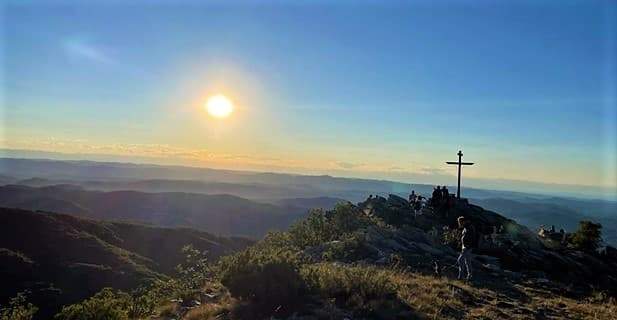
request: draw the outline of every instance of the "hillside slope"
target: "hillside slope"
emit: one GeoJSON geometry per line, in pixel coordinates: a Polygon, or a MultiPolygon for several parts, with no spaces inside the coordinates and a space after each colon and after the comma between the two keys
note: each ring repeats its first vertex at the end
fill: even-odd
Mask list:
{"type": "Polygon", "coordinates": [[[134,224],[105,222],[77,218],[69,215],[0,208],[0,292],[0,301],[5,301],[17,292],[27,289],[32,291],[34,301],[41,309],[40,313],[43,318],[55,312],[60,305],[75,302],[92,295],[104,287],[109,286],[122,289],[131,289],[150,279],[162,278],[173,273],[174,267],[183,260],[181,248],[190,243],[200,250],[206,250],[212,259],[231,253],[248,245],[250,241],[239,238],[219,238],[203,232],[185,229],[158,228],[134,224]]]}
{"type": "Polygon", "coordinates": [[[407,201],[396,196],[369,199],[360,203],[339,205],[333,210],[313,213],[284,232],[272,234],[246,250],[224,258],[218,268],[220,283],[214,282],[206,291],[215,293],[216,299],[203,300],[199,306],[165,306],[166,314],[155,319],[318,319],[613,319],[616,311],[617,257],[615,248],[603,253],[583,252],[567,246],[558,247],[538,237],[527,228],[494,212],[461,201],[447,211],[444,207],[425,210],[416,218],[407,201]],[[471,263],[475,273],[471,281],[457,280],[456,260],[460,246],[460,233],[455,227],[456,217],[463,215],[472,221],[481,239],[474,250],[475,254],[471,263]],[[486,241],[494,226],[501,231],[486,241]]]}

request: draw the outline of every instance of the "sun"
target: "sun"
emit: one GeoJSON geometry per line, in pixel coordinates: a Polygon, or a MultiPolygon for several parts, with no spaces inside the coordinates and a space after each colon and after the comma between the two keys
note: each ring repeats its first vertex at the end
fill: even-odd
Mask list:
{"type": "Polygon", "coordinates": [[[231,100],[225,96],[221,94],[217,94],[209,97],[205,105],[206,109],[211,116],[218,118],[225,118],[229,116],[233,112],[234,106],[231,100]]]}

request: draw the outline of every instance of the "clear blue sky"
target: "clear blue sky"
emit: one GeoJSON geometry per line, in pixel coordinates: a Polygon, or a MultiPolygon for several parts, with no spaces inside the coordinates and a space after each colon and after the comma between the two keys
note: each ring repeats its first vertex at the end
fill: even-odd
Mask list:
{"type": "Polygon", "coordinates": [[[81,5],[71,2],[8,1],[3,4],[3,147],[81,153],[105,153],[159,158],[206,166],[406,179],[424,179],[453,173],[442,161],[453,159],[459,147],[479,165],[468,170],[469,176],[480,179],[505,179],[615,187],[617,100],[617,1],[462,1],[359,2],[296,1],[215,3],[138,1],[126,6],[115,2],[81,5]],[[207,96],[223,92],[238,105],[230,119],[213,120],[199,108],[207,96]]]}

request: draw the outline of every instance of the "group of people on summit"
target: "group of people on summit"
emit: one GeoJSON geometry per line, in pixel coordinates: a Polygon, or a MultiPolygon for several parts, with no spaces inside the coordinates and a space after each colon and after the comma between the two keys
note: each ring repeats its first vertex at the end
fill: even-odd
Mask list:
{"type": "Polygon", "coordinates": [[[444,205],[448,205],[451,199],[451,196],[447,187],[448,186],[437,186],[433,191],[431,199],[431,204],[435,209],[444,205]]]}
{"type": "Polygon", "coordinates": [[[449,208],[453,206],[454,202],[454,198],[449,192],[448,188],[445,186],[437,186],[433,191],[431,198],[427,199],[419,194],[416,194],[414,190],[412,190],[408,200],[416,215],[420,212],[425,205],[430,205],[433,209],[437,209],[444,208],[449,212],[449,208]]]}
{"type": "MultiPolygon", "coordinates": [[[[458,227],[461,232],[461,236],[460,240],[461,248],[457,261],[458,269],[458,278],[470,280],[472,277],[472,269],[471,265],[472,253],[472,249],[475,244],[475,240],[476,236],[474,227],[470,220],[460,215],[456,220],[458,227]]],[[[449,193],[447,186],[437,186],[433,191],[431,199],[427,199],[427,203],[434,209],[442,210],[447,214],[450,208],[454,206],[455,197],[449,193]]],[[[416,215],[422,208],[425,202],[422,200],[425,198],[417,194],[413,190],[409,196],[409,202],[413,209],[416,215]]]]}

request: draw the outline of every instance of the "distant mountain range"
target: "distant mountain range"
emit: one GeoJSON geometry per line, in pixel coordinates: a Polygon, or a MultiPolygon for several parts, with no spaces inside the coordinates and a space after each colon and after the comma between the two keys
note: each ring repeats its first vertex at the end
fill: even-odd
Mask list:
{"type": "MultiPolygon", "coordinates": [[[[0,158],[0,182],[15,183],[21,180],[25,183],[46,184],[44,185],[63,183],[75,184],[98,190],[135,190],[151,192],[172,191],[203,193],[223,193],[232,194],[251,199],[296,198],[308,198],[325,196],[349,200],[354,202],[363,201],[368,194],[407,194],[412,190],[429,196],[434,186],[425,184],[411,184],[392,181],[335,177],[324,175],[318,176],[226,170],[190,167],[108,162],[30,159],[0,158]],[[43,179],[38,181],[27,181],[32,178],[43,179]]],[[[548,198],[552,196],[507,191],[488,190],[464,187],[464,196],[471,198],[506,198],[511,199],[530,198],[548,198]]],[[[453,193],[456,187],[449,186],[453,193]]]]}
{"type": "MultiPolygon", "coordinates": [[[[258,237],[270,229],[282,229],[314,207],[330,208],[340,201],[360,202],[372,194],[393,194],[406,197],[411,190],[429,197],[434,186],[423,184],[409,184],[380,180],[339,178],[328,176],[310,176],[210,169],[186,167],[85,161],[71,161],[0,158],[0,185],[15,184],[36,187],[47,187],[73,189],[73,192],[100,191],[110,192],[96,196],[105,198],[99,204],[90,197],[71,197],[66,190],[55,195],[51,192],[36,191],[37,199],[18,203],[12,198],[0,201],[18,207],[72,212],[94,217],[144,221],[155,224],[176,226],[188,223],[201,229],[222,234],[239,234],[258,237]],[[115,208],[107,203],[111,196],[122,202],[139,200],[150,204],[127,204],[115,208]],[[146,193],[166,193],[158,196],[126,192],[130,190],[146,193]],[[190,199],[191,203],[179,203],[190,199]],[[213,197],[202,197],[198,195],[209,195],[213,197]],[[115,214],[107,209],[114,208],[115,214]],[[261,223],[253,224],[257,219],[261,223]]],[[[604,200],[561,197],[515,192],[476,189],[464,187],[462,194],[473,202],[517,220],[533,229],[543,225],[574,230],[582,218],[602,223],[604,227],[604,238],[610,243],[617,244],[617,202],[604,200]]],[[[450,191],[455,193],[455,187],[450,187],[450,191]]]]}
{"type": "Polygon", "coordinates": [[[32,299],[41,309],[41,319],[47,319],[63,304],[76,302],[95,293],[102,288],[108,286],[123,289],[133,288],[147,279],[161,278],[172,273],[175,266],[183,260],[181,248],[189,243],[201,251],[205,251],[212,260],[245,247],[252,242],[243,238],[223,238],[191,229],[181,229],[161,228],[128,223],[106,222],[82,219],[67,215],[14,209],[0,208],[0,284],[0,301],[5,301],[16,293],[25,289],[32,291],[32,299]]]}
{"type": "Polygon", "coordinates": [[[547,229],[554,225],[558,231],[561,227],[567,231],[573,231],[577,229],[579,221],[584,220],[588,220],[601,223],[603,227],[602,232],[603,238],[608,244],[617,245],[617,210],[612,209],[613,214],[606,213],[611,207],[601,201],[599,202],[584,200],[579,201],[573,200],[564,201],[559,199],[531,200],[514,200],[499,198],[491,198],[489,199],[473,199],[472,202],[485,208],[491,210],[498,212],[527,226],[536,231],[543,224],[547,229]]]}
{"type": "MultiPolygon", "coordinates": [[[[118,221],[129,221],[152,224],[157,226],[190,227],[222,235],[238,235],[256,238],[262,237],[267,231],[285,229],[294,221],[304,216],[308,210],[305,206],[310,206],[312,202],[306,199],[291,199],[283,202],[279,205],[261,203],[230,195],[211,195],[175,192],[149,193],[134,191],[116,191],[108,192],[84,190],[78,186],[68,185],[60,185],[37,188],[19,185],[7,185],[0,188],[0,206],[33,210],[42,210],[66,213],[84,217],[118,221]]],[[[323,202],[324,197],[317,200],[323,202]]]]}

